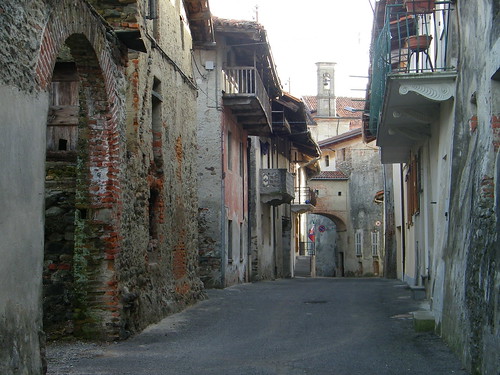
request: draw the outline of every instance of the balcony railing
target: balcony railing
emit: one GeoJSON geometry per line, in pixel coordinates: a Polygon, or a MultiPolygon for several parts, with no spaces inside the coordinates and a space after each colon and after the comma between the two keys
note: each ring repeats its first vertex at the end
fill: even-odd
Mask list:
{"type": "Polygon", "coordinates": [[[384,25],[373,45],[373,60],[371,82],[369,131],[374,137],[377,133],[380,112],[382,108],[386,87],[387,77],[392,74],[429,73],[451,70],[448,53],[449,27],[452,8],[450,1],[428,1],[434,4],[430,10],[416,10],[409,12],[403,4],[387,5],[384,25]]]}
{"type": "Polygon", "coordinates": [[[295,188],[295,196],[293,202],[292,200],[292,204],[297,205],[310,204],[308,205],[316,206],[317,200],[317,196],[315,192],[311,189],[307,187],[303,187],[301,188],[295,188]]]}
{"type": "Polygon", "coordinates": [[[307,241],[309,242],[299,242],[299,255],[303,256],[307,255],[311,256],[316,254],[315,243],[313,242],[307,241]]]}
{"type": "Polygon", "coordinates": [[[263,109],[269,123],[271,123],[272,117],[271,103],[263,82],[257,70],[253,67],[228,67],[222,71],[223,89],[225,96],[245,96],[256,97],[263,109]]]}
{"type": "Polygon", "coordinates": [[[264,203],[275,206],[285,203],[290,203],[294,197],[294,182],[292,174],[286,169],[260,169],[260,187],[261,201],[264,203]]]}

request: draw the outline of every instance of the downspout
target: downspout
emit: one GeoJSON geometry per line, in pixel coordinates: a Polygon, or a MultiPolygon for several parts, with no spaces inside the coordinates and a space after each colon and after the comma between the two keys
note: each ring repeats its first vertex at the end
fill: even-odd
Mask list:
{"type": "Polygon", "coordinates": [[[405,210],[404,205],[405,207],[404,196],[404,187],[403,170],[403,166],[404,165],[400,164],[400,168],[401,198],[401,204],[402,226],[402,236],[401,240],[402,248],[402,281],[406,280],[405,279],[405,265],[406,259],[405,232],[406,228],[405,221],[405,210]]]}
{"type": "Polygon", "coordinates": [[[250,175],[251,171],[251,138],[247,136],[247,187],[248,191],[247,196],[247,255],[247,282],[249,282],[252,277],[252,247],[251,243],[252,233],[252,216],[253,214],[251,201],[254,201],[252,194],[252,182],[253,180],[250,175]]]}
{"type": "MultiPolygon", "coordinates": [[[[221,216],[220,222],[221,228],[221,244],[220,255],[221,263],[220,267],[221,271],[221,286],[223,289],[225,285],[226,263],[226,246],[227,244],[225,234],[226,236],[226,221],[225,198],[225,170],[224,172],[226,151],[224,147],[224,129],[225,131],[224,123],[221,124],[221,148],[224,152],[221,153],[221,170],[222,174],[221,183],[221,206],[220,210],[221,216]]],[[[222,120],[224,117],[224,113],[222,113],[222,120]]]]}

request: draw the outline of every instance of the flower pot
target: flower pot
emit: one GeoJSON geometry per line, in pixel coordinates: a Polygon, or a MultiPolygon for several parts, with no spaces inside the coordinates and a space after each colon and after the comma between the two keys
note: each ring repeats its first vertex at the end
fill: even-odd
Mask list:
{"type": "Polygon", "coordinates": [[[406,47],[411,50],[411,51],[416,52],[424,51],[428,49],[432,41],[432,36],[430,35],[414,35],[407,38],[406,39],[406,47]]]}
{"type": "Polygon", "coordinates": [[[409,13],[427,13],[432,12],[435,6],[435,0],[405,0],[405,5],[409,13]]]}

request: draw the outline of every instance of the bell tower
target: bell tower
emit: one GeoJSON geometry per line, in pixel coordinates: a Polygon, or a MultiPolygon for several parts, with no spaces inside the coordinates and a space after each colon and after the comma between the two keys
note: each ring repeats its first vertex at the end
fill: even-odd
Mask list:
{"type": "Polygon", "coordinates": [[[336,62],[317,62],[317,106],[318,104],[317,113],[318,117],[336,117],[336,112],[335,87],[334,85],[335,69],[336,62]]]}

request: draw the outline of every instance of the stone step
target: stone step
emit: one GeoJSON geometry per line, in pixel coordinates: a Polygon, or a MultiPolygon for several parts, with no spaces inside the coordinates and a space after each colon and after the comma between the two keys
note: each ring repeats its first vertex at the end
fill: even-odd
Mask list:
{"type": "Polygon", "coordinates": [[[412,312],[413,318],[414,327],[415,331],[419,332],[423,332],[434,331],[435,327],[435,321],[433,313],[430,311],[426,310],[424,311],[418,311],[412,312]]]}
{"type": "Polygon", "coordinates": [[[298,277],[311,277],[311,260],[309,256],[298,256],[296,257],[295,268],[295,276],[298,277]]]}

